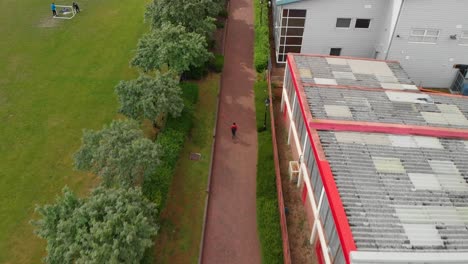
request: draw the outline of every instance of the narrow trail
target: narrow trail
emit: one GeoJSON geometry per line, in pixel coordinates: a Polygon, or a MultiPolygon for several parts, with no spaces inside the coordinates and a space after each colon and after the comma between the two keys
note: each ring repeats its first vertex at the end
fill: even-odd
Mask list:
{"type": "Polygon", "coordinates": [[[254,19],[253,1],[245,0],[231,0],[230,4],[229,17],[225,46],[225,60],[221,90],[212,174],[210,195],[209,199],[202,262],[208,264],[227,264],[234,263],[238,264],[261,263],[261,258],[256,219],[256,174],[257,152],[257,132],[256,125],[253,87],[255,79],[255,71],[253,67],[254,19]],[[233,140],[231,137],[230,126],[235,121],[239,126],[237,138],[233,140]]]}

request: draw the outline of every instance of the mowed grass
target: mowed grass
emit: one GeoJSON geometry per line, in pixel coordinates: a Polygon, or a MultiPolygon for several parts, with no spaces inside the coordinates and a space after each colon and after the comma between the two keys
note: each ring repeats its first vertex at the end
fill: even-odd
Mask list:
{"type": "Polygon", "coordinates": [[[216,109],[216,100],[219,87],[220,74],[211,74],[205,79],[199,82],[199,98],[194,113],[194,125],[181,153],[173,179],[166,208],[161,214],[161,228],[155,243],[155,263],[197,263],[203,220],[207,181],[211,156],[211,149],[213,141],[214,114],[216,109]],[[191,152],[201,153],[201,160],[197,161],[189,160],[189,156],[191,152]]]}
{"type": "MultiPolygon", "coordinates": [[[[65,184],[83,195],[98,182],[96,178],[73,170],[72,156],[81,144],[82,128],[99,129],[116,116],[117,102],[113,88],[120,79],[132,79],[137,73],[128,66],[138,39],[148,27],[143,24],[143,14],[147,0],[79,0],[82,12],[71,20],[51,19],[50,1],[23,0],[19,1],[1,0],[0,5],[0,202],[0,263],[39,263],[45,252],[45,243],[33,234],[33,227],[28,223],[33,216],[35,204],[51,203],[65,184]]],[[[56,1],[56,4],[71,3],[56,1]]]]}

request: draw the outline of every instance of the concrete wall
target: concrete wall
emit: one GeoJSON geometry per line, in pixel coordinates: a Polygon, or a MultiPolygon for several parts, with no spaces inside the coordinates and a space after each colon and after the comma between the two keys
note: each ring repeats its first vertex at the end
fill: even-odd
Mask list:
{"type": "Polygon", "coordinates": [[[302,45],[301,53],[325,54],[329,54],[331,48],[342,48],[341,55],[345,56],[366,57],[374,57],[379,44],[381,33],[384,28],[384,24],[387,19],[386,15],[388,7],[391,1],[381,0],[306,0],[283,6],[283,8],[294,9],[307,9],[307,15],[305,28],[302,45]],[[369,29],[358,29],[354,28],[355,18],[360,18],[371,19],[371,24],[369,29]],[[347,29],[341,28],[336,28],[336,22],[337,18],[352,18],[351,27],[347,29]]]}
{"type": "Polygon", "coordinates": [[[456,34],[460,36],[463,30],[468,30],[468,0],[405,0],[388,55],[388,60],[398,60],[406,71],[417,85],[421,84],[426,87],[436,87],[447,88],[452,84],[456,70],[452,68],[455,63],[468,64],[468,46],[461,46],[459,40],[454,40],[450,39],[450,35],[456,34]],[[409,39],[410,33],[413,28],[432,28],[441,30],[439,38],[436,44],[416,43],[409,43],[409,39]]]}

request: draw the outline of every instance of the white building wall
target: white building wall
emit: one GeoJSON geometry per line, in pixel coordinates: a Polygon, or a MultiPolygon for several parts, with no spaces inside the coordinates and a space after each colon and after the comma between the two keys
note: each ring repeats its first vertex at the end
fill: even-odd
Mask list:
{"type": "Polygon", "coordinates": [[[398,18],[401,5],[403,0],[388,0],[388,5],[385,14],[383,18],[383,26],[377,44],[377,56],[374,58],[383,60],[386,58],[387,54],[391,41],[396,24],[398,18]]]}
{"type": "MultiPolygon", "coordinates": [[[[312,244],[318,239],[318,241],[321,245],[322,252],[324,259],[324,264],[344,264],[344,256],[340,245],[340,255],[333,259],[329,251],[329,245],[326,236],[325,225],[331,225],[330,221],[326,223],[322,222],[320,212],[323,206],[323,198],[326,194],[322,183],[319,191],[316,190],[317,186],[312,186],[311,181],[311,175],[309,175],[310,168],[306,167],[306,161],[301,161],[301,171],[297,185],[299,187],[303,181],[307,189],[307,198],[311,207],[314,216],[312,229],[309,242],[312,244]],[[319,193],[320,198],[316,197],[315,193],[319,193]]],[[[308,147],[311,152],[311,144],[307,132],[300,139],[296,126],[294,114],[295,110],[300,107],[296,99],[292,99],[288,97],[288,89],[294,89],[292,82],[290,70],[288,66],[286,66],[281,105],[282,111],[286,110],[289,122],[289,128],[288,143],[295,140],[296,152],[303,157],[308,147]],[[304,147],[301,146],[301,142],[303,142],[304,147]]],[[[292,95],[297,98],[293,90],[292,95]]],[[[299,113],[302,117],[302,113],[299,110],[299,113]]],[[[322,176],[316,175],[320,178],[322,176]]]]}
{"type": "Polygon", "coordinates": [[[454,64],[468,64],[468,45],[464,46],[460,45],[460,37],[463,31],[468,31],[468,0],[404,0],[402,9],[388,54],[387,59],[392,60],[398,60],[409,75],[417,85],[421,85],[425,87],[433,87],[448,88],[452,83],[457,70],[452,68],[454,64]],[[436,44],[418,43],[411,43],[408,39],[413,28],[423,28],[440,29],[440,34],[436,44]],[[454,40],[449,37],[457,33],[458,40],[454,40]]]}
{"type": "Polygon", "coordinates": [[[299,2],[285,5],[283,8],[292,9],[307,9],[306,23],[302,45],[301,53],[324,54],[329,54],[331,48],[342,48],[342,56],[368,57],[373,58],[378,47],[381,34],[385,27],[386,16],[389,6],[393,0],[306,0],[299,2]],[[358,29],[354,28],[355,18],[371,19],[371,24],[369,29],[358,29]],[[340,28],[336,28],[336,24],[337,18],[352,18],[351,27],[347,29],[340,28]]]}

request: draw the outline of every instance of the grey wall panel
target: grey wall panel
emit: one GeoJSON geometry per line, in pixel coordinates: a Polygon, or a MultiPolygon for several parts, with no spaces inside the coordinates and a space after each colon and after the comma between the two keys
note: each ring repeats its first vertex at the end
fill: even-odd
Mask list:
{"type": "Polygon", "coordinates": [[[393,60],[398,60],[416,84],[420,84],[427,87],[440,87],[447,88],[452,84],[456,70],[452,68],[453,64],[461,63],[468,64],[468,46],[459,45],[461,40],[450,39],[450,35],[454,35],[461,36],[462,31],[468,31],[468,2],[465,0],[405,0],[400,17],[388,55],[388,59],[393,60]],[[427,28],[440,29],[440,35],[436,44],[414,43],[409,43],[410,31],[415,28],[427,28]]]}

